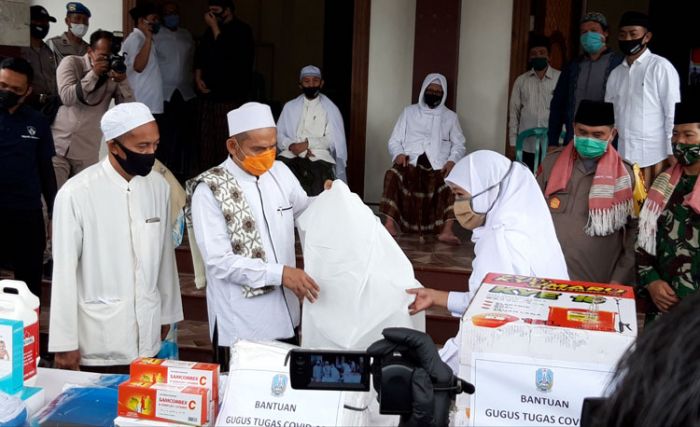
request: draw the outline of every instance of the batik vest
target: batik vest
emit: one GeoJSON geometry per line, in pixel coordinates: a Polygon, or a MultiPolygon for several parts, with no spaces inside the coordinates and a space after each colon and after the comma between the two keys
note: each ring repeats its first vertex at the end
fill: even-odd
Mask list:
{"type": "MultiPolygon", "coordinates": [[[[232,250],[235,255],[251,258],[256,258],[266,261],[266,256],[259,231],[256,226],[256,222],[242,189],[234,176],[223,167],[219,166],[211,169],[186,182],[187,201],[185,209],[185,214],[190,240],[193,240],[191,208],[191,199],[197,186],[201,183],[207,184],[219,205],[227,226],[227,230],[231,241],[232,250]]],[[[240,285],[245,298],[250,298],[272,292],[277,286],[265,286],[257,289],[246,285],[240,285]]],[[[196,242],[191,241],[189,245],[196,245],[196,242]]]]}

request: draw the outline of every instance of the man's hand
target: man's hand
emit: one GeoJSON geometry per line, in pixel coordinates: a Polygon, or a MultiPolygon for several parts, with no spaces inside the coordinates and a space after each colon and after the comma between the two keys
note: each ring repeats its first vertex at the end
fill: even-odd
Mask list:
{"type": "Polygon", "coordinates": [[[332,188],[333,182],[332,180],[326,180],[324,183],[324,189],[326,190],[330,190],[332,188]]]}
{"type": "Polygon", "coordinates": [[[211,91],[206,85],[204,81],[200,78],[197,78],[195,79],[197,88],[201,93],[206,94],[210,93],[211,91]]]}
{"type": "Polygon", "coordinates": [[[103,75],[109,71],[109,62],[104,56],[100,56],[97,60],[93,62],[93,71],[99,76],[103,75]]]}
{"type": "Polygon", "coordinates": [[[114,81],[118,83],[120,83],[126,79],[127,77],[126,73],[118,73],[113,70],[109,72],[108,76],[114,81]]]}
{"type": "Polygon", "coordinates": [[[409,159],[407,155],[403,154],[399,154],[394,160],[394,164],[398,166],[402,166],[405,167],[409,164],[409,159]]]}
{"type": "Polygon", "coordinates": [[[152,39],[153,35],[152,28],[151,24],[147,22],[144,18],[143,20],[138,20],[140,21],[138,25],[137,24],[137,28],[143,32],[147,40],[148,40],[152,39]]]}
{"type": "Polygon", "coordinates": [[[441,171],[442,171],[443,177],[447,177],[447,176],[451,171],[453,168],[455,164],[455,162],[451,161],[447,161],[449,162],[446,162],[441,171]]]}
{"type": "Polygon", "coordinates": [[[286,266],[283,268],[282,281],[282,285],[294,292],[297,297],[301,300],[307,298],[311,303],[315,302],[319,295],[320,289],[316,282],[301,269],[286,266]]]}
{"type": "Polygon", "coordinates": [[[170,325],[168,324],[166,325],[161,325],[161,341],[164,341],[166,338],[170,330],[170,325]]]}
{"type": "Polygon", "coordinates": [[[414,288],[410,289],[407,289],[406,292],[416,297],[413,303],[409,305],[409,313],[413,315],[425,310],[435,305],[443,307],[447,306],[448,293],[428,288],[414,288]]]}
{"type": "Polygon", "coordinates": [[[72,350],[74,351],[60,352],[55,353],[54,358],[54,367],[58,369],[79,370],[80,359],[81,359],[79,350],[72,350]]]}
{"type": "Polygon", "coordinates": [[[661,280],[657,280],[650,283],[647,287],[647,289],[654,303],[662,313],[668,312],[667,311],[680,301],[674,291],[666,281],[661,280]]]}
{"type": "Polygon", "coordinates": [[[306,141],[294,143],[289,145],[289,150],[296,156],[298,156],[303,152],[307,150],[309,145],[308,140],[304,140],[306,141]]]}
{"type": "Polygon", "coordinates": [[[214,31],[214,30],[218,31],[219,29],[219,25],[216,16],[211,12],[207,12],[204,16],[204,20],[207,25],[214,31]]]}

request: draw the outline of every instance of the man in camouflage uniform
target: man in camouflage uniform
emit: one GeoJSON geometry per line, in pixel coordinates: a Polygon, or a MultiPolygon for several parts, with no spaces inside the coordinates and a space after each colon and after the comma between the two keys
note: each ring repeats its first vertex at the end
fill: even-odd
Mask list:
{"type": "Polygon", "coordinates": [[[655,181],[640,218],[640,231],[636,252],[638,269],[638,283],[641,295],[650,297],[656,308],[647,314],[647,321],[651,321],[671,309],[682,299],[698,291],[700,286],[700,186],[696,186],[700,165],[700,102],[686,102],[676,105],[672,142],[674,155],[677,161],[675,165],[660,175],[655,181]]]}

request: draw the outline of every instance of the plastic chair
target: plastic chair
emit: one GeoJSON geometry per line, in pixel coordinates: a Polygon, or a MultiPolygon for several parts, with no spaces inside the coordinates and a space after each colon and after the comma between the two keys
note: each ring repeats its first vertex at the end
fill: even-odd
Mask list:
{"type": "Polygon", "coordinates": [[[548,128],[542,127],[538,128],[531,128],[519,133],[516,140],[516,161],[522,162],[523,152],[523,145],[526,138],[535,137],[536,142],[534,166],[533,173],[536,173],[540,163],[544,160],[548,150],[548,135],[547,137],[548,128]]]}

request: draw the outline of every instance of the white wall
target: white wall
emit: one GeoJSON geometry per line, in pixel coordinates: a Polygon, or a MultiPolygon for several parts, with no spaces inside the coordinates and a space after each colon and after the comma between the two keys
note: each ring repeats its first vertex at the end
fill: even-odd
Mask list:
{"type": "Polygon", "coordinates": [[[505,146],[507,122],[508,83],[509,79],[513,0],[463,0],[461,10],[459,65],[456,108],[466,139],[467,153],[480,149],[490,149],[503,153],[505,146]]]}
{"type": "MultiPolygon", "coordinates": [[[[91,12],[90,22],[88,32],[84,37],[85,42],[89,42],[90,34],[99,29],[110,31],[122,31],[122,1],[118,0],[80,0],[91,12]]],[[[67,31],[67,26],[64,21],[66,14],[66,4],[70,1],[66,0],[31,0],[30,5],[42,5],[48,10],[49,14],[57,19],[57,23],[50,23],[50,30],[47,38],[62,34],[63,32],[67,31]]]]}
{"type": "Polygon", "coordinates": [[[404,108],[411,103],[416,0],[373,0],[371,6],[370,38],[369,55],[367,121],[365,163],[365,181],[364,200],[368,203],[378,203],[381,199],[384,172],[392,165],[387,146],[390,134],[399,115],[404,108]]]}

